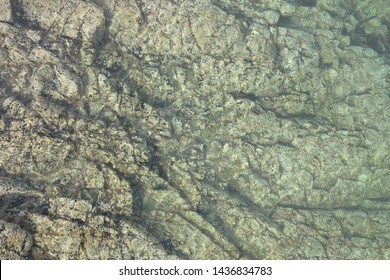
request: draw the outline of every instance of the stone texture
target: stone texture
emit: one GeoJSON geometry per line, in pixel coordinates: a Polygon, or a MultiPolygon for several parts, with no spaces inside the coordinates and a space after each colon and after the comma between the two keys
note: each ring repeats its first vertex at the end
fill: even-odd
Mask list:
{"type": "Polygon", "coordinates": [[[33,244],[31,234],[17,225],[12,223],[8,223],[4,221],[0,221],[0,244],[2,245],[0,251],[0,255],[1,259],[11,259],[9,260],[21,259],[29,255],[31,249],[33,244]]]}
{"type": "Polygon", "coordinates": [[[0,0],[0,5],[2,8],[0,11],[0,21],[3,22],[12,22],[12,9],[11,5],[10,0],[0,0]]]}
{"type": "Polygon", "coordinates": [[[2,258],[15,259],[389,259],[390,135],[389,50],[388,11],[385,0],[367,1],[233,1],[227,0],[167,1],[106,0],[90,1],[55,1],[19,0],[5,3],[0,18],[0,236],[2,258]]]}

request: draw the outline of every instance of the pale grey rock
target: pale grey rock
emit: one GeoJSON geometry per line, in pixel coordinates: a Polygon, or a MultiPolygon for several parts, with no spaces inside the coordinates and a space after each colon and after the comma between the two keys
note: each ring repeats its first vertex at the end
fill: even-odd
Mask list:
{"type": "Polygon", "coordinates": [[[0,21],[3,22],[7,22],[12,23],[13,19],[12,18],[12,12],[11,1],[9,0],[0,0],[0,8],[1,6],[0,15],[0,21]]]}
{"type": "Polygon", "coordinates": [[[60,198],[54,198],[49,200],[49,214],[56,217],[72,219],[83,221],[87,220],[86,219],[86,215],[90,212],[92,208],[91,204],[87,201],[83,200],[76,201],[68,198],[58,197],[60,198]]]}

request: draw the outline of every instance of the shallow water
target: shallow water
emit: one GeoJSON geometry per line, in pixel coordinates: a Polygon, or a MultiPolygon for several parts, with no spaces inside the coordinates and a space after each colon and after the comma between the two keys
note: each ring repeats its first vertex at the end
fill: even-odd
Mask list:
{"type": "Polygon", "coordinates": [[[63,3],[59,0],[40,5],[16,0],[0,16],[0,66],[0,146],[0,228],[1,258],[9,259],[389,259],[390,186],[389,39],[389,6],[385,0],[369,1],[227,1],[75,1],[63,3]]]}

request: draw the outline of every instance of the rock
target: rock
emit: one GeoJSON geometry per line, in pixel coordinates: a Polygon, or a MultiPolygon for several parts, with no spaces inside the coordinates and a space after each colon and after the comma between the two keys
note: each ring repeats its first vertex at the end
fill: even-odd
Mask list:
{"type": "Polygon", "coordinates": [[[355,21],[356,30],[353,31],[349,34],[353,40],[357,45],[370,47],[380,53],[387,53],[389,50],[389,32],[388,28],[390,9],[386,0],[376,0],[371,2],[367,1],[351,1],[355,8],[354,13],[358,22],[355,21]]]}
{"type": "Polygon", "coordinates": [[[32,245],[33,247],[32,236],[28,232],[17,225],[12,223],[8,223],[4,221],[0,221],[0,239],[1,249],[0,251],[1,259],[22,259],[29,256],[32,245]]]}
{"type": "Polygon", "coordinates": [[[0,3],[0,7],[1,5],[2,9],[0,12],[0,20],[1,22],[5,22],[12,23],[13,22],[12,15],[12,9],[10,0],[1,0],[0,3]]]}
{"type": "Polygon", "coordinates": [[[388,11],[385,0],[365,1],[254,1],[207,0],[187,1],[54,1],[19,0],[1,1],[0,26],[0,255],[6,259],[389,259],[389,208],[390,129],[388,11]]]}

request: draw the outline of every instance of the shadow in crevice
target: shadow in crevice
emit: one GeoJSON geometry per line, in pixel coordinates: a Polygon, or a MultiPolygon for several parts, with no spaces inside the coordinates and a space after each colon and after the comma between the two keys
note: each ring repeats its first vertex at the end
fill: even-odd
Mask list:
{"type": "Polygon", "coordinates": [[[317,0],[299,0],[297,1],[300,6],[311,7],[312,7],[316,6],[317,2],[317,0]]]}

